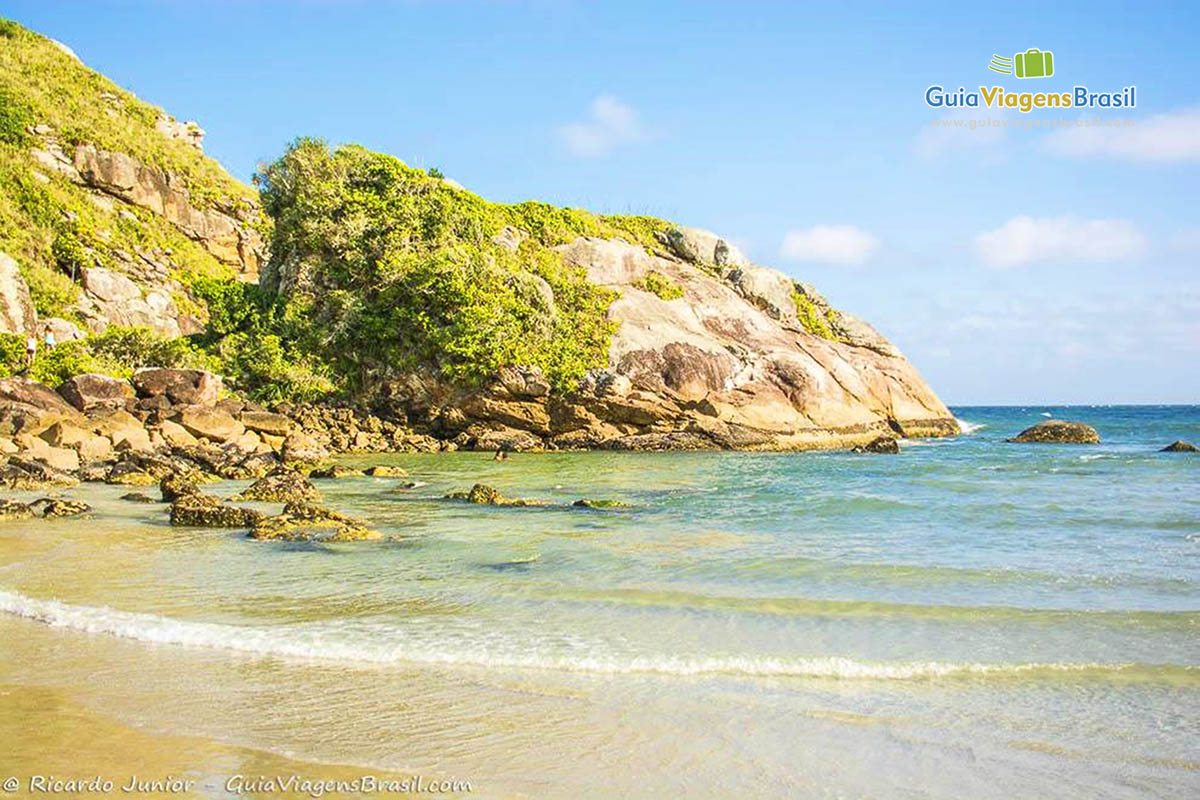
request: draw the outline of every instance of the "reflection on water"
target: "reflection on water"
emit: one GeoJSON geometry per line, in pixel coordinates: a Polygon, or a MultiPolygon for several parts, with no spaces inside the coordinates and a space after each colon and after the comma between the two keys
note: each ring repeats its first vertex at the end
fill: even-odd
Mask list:
{"type": "MultiPolygon", "coordinates": [[[[92,519],[8,523],[0,527],[0,617],[0,680],[42,701],[0,704],[0,727],[33,724],[52,695],[140,730],[198,738],[190,768],[207,769],[233,746],[321,762],[472,777],[496,796],[564,797],[905,795],[999,797],[1181,796],[1200,789],[1194,745],[1200,736],[1200,461],[1157,454],[1143,442],[1199,437],[1200,413],[1194,409],[1086,409],[1107,442],[1087,447],[1020,447],[1002,443],[1038,411],[967,409],[962,416],[985,426],[961,438],[908,449],[898,458],[829,454],[545,454],[492,463],[484,454],[389,456],[424,485],[398,491],[399,479],[354,478],[320,484],[330,504],[395,538],[389,542],[294,546],[249,541],[236,532],[171,529],[163,507],[124,503],[117,487],[89,486],[69,491],[97,508],[92,519]],[[549,505],[527,508],[479,507],[440,499],[479,481],[549,505]],[[570,504],[581,497],[620,500],[629,508],[581,509],[570,504]]],[[[76,736],[60,714],[44,748],[70,748],[76,736]]],[[[17,767],[35,759],[29,749],[8,755],[17,767]]],[[[242,485],[228,482],[213,489],[230,496],[242,485]]]]}

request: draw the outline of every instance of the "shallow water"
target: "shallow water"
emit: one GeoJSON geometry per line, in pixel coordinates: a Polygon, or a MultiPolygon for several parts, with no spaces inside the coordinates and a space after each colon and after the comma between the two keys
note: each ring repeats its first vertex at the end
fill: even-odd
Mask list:
{"type": "MultiPolygon", "coordinates": [[[[69,491],[97,508],[92,519],[9,523],[0,528],[0,615],[0,682],[69,691],[76,700],[127,725],[322,762],[470,777],[479,796],[588,797],[724,796],[915,797],[1179,797],[1200,791],[1200,457],[1155,452],[1177,437],[1200,442],[1200,407],[955,409],[971,433],[949,440],[907,443],[900,458],[845,454],[543,454],[494,463],[484,453],[356,459],[401,464],[411,478],[321,481],[329,506],[370,520],[391,542],[304,546],[250,541],[234,532],[171,529],[163,508],[119,501],[126,488],[89,486],[69,491]],[[1105,440],[1096,446],[1012,445],[1002,441],[1046,414],[1092,423],[1105,440]],[[476,507],[440,499],[477,481],[550,504],[531,508],[476,507]],[[569,505],[580,497],[619,499],[630,508],[590,511],[569,505]]],[[[214,491],[231,495],[245,484],[228,482],[214,491]]]]}

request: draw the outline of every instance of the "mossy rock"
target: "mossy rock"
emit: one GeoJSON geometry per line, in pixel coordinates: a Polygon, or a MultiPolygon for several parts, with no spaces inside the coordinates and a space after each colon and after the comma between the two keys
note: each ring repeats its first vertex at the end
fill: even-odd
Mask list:
{"type": "Polygon", "coordinates": [[[249,538],[266,541],[310,541],[333,542],[368,541],[383,539],[383,535],[369,528],[364,522],[312,503],[296,502],[286,504],[282,514],[260,519],[248,534],[249,538]]]}
{"type": "Polygon", "coordinates": [[[251,528],[263,519],[264,515],[257,511],[229,505],[210,495],[193,494],[181,497],[172,504],[170,511],[170,520],[172,525],[178,526],[224,528],[251,528]]]}
{"type": "Polygon", "coordinates": [[[633,507],[630,504],[619,500],[607,499],[585,499],[574,501],[573,506],[595,509],[625,509],[633,507]]]}
{"type": "Polygon", "coordinates": [[[249,487],[235,497],[236,500],[249,501],[295,503],[318,503],[322,498],[321,492],[301,473],[288,467],[280,467],[256,481],[249,487]]]}
{"type": "Polygon", "coordinates": [[[504,497],[498,490],[493,487],[483,484],[475,484],[468,492],[452,492],[445,495],[446,499],[460,500],[475,504],[499,506],[532,506],[545,505],[545,501],[537,501],[504,497]]]}

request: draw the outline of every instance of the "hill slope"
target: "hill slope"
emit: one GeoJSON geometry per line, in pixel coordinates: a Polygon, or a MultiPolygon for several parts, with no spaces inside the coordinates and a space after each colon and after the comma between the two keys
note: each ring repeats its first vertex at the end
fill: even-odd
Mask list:
{"type": "MultiPolygon", "coordinates": [[[[714,234],[647,217],[605,216],[533,202],[511,205],[491,204],[450,181],[354,145],[331,150],[321,141],[298,139],[261,177],[261,199],[202,154],[199,126],[179,122],[112,84],[53,41],[0,20],[0,253],[0,332],[55,331],[58,339],[104,335],[81,343],[91,353],[120,353],[118,373],[163,358],[221,369],[237,389],[262,402],[345,400],[464,447],[795,448],[847,446],[885,435],[947,435],[958,430],[949,412],[900,353],[867,324],[833,308],[812,288],[751,262],[714,234]],[[191,344],[142,346],[128,327],[146,328],[163,338],[190,336],[191,344]]],[[[74,365],[63,358],[44,374],[62,379],[74,365]]],[[[104,360],[90,359],[77,369],[110,372],[104,360]]]]}

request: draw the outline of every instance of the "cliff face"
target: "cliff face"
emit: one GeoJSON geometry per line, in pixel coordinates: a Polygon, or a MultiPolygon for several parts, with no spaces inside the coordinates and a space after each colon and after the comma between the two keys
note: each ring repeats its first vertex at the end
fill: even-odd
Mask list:
{"type": "Polygon", "coordinates": [[[110,325],[147,327],[170,338],[202,330],[205,310],[190,297],[189,284],[197,275],[255,280],[264,252],[263,221],[254,191],[233,179],[202,152],[203,131],[193,123],[180,123],[111,83],[59,44],[0,19],[0,250],[16,263],[18,271],[0,270],[0,294],[11,310],[0,315],[0,331],[22,334],[53,330],[60,341],[102,331],[110,325]]]}
{"type": "Polygon", "coordinates": [[[559,248],[566,263],[585,269],[588,280],[619,293],[606,314],[616,324],[606,367],[590,370],[573,393],[554,395],[538,369],[502,369],[497,380],[476,392],[457,391],[427,373],[413,374],[392,384],[393,399],[417,426],[427,419],[435,432],[463,446],[480,448],[735,449],[789,450],[847,447],[867,443],[880,436],[925,437],[955,435],[958,422],[904,356],[869,324],[831,308],[816,291],[776,271],[751,264],[726,242],[707,232],[675,228],[663,236],[662,250],[616,240],[582,237],[559,248]],[[810,303],[829,325],[819,334],[805,329],[796,312],[810,303]]]}
{"type": "Polygon", "coordinates": [[[882,435],[933,436],[957,433],[954,418],[900,352],[865,322],[832,308],[815,289],[748,260],[719,236],[646,217],[602,216],[535,203],[492,205],[454,183],[358,147],[330,151],[321,143],[301,140],[264,174],[264,201],[201,153],[203,131],[194,123],[181,123],[112,84],[50,40],[0,20],[0,330],[21,335],[52,330],[60,342],[118,326],[146,327],[168,337],[203,333],[211,355],[248,373],[275,352],[280,375],[302,360],[344,399],[373,406],[421,433],[475,448],[711,448],[800,449],[856,445],[882,435]],[[220,309],[228,329],[209,324],[210,309],[193,288],[199,279],[262,285],[245,309],[220,309]]]}

